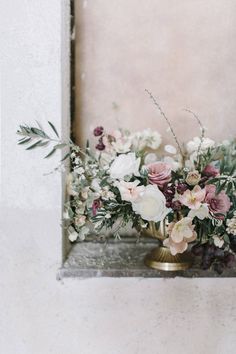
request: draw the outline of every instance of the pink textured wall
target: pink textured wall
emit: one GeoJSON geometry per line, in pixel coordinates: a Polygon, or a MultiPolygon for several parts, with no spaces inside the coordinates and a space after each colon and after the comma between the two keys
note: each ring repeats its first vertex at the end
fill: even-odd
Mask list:
{"type": "Polygon", "coordinates": [[[208,136],[218,139],[236,135],[235,115],[236,107],[235,95],[236,91],[236,2],[232,0],[130,0],[103,0],[89,1],[76,1],[76,37],[77,41],[76,56],[77,114],[75,129],[84,136],[89,134],[91,127],[100,124],[114,128],[120,126],[135,130],[147,127],[157,128],[166,136],[166,126],[143,90],[147,87],[156,95],[163,108],[175,125],[178,135],[183,139],[189,139],[198,134],[196,123],[181,109],[187,107],[197,112],[208,130],[208,136]]]}

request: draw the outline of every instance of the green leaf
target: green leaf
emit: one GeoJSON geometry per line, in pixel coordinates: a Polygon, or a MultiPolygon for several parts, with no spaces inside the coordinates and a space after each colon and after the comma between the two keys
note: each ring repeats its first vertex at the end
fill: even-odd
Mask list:
{"type": "Polygon", "coordinates": [[[23,138],[19,140],[18,145],[24,144],[30,141],[31,140],[30,136],[29,138],[23,138]]]}
{"type": "Polygon", "coordinates": [[[223,237],[225,242],[229,244],[230,242],[229,236],[226,234],[225,233],[223,237]]]}
{"type": "Polygon", "coordinates": [[[68,145],[64,143],[61,143],[56,145],[55,144],[54,149],[60,149],[65,147],[66,146],[68,145]]]}
{"type": "Polygon", "coordinates": [[[58,138],[59,138],[59,135],[54,125],[49,121],[48,122],[48,123],[58,138]]]}
{"type": "Polygon", "coordinates": [[[40,140],[36,142],[32,145],[27,148],[26,149],[26,150],[30,150],[38,146],[42,141],[43,140],[40,140]]]}
{"type": "Polygon", "coordinates": [[[56,151],[54,148],[48,153],[50,154],[48,154],[43,158],[48,158],[53,155],[56,151]]]}
{"type": "Polygon", "coordinates": [[[49,143],[49,141],[43,141],[39,144],[37,145],[41,147],[43,146],[47,146],[49,143]]]}
{"type": "Polygon", "coordinates": [[[61,162],[65,161],[69,156],[70,158],[70,153],[67,153],[61,160],[61,162]]]}

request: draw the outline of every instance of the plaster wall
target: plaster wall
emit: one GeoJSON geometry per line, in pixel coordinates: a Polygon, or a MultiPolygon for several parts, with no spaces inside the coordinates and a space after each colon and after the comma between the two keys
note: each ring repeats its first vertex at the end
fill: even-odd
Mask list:
{"type": "Polygon", "coordinates": [[[232,0],[138,0],[93,0],[75,1],[76,25],[76,80],[78,93],[77,98],[77,123],[74,130],[84,139],[91,133],[91,128],[101,124],[111,130],[121,127],[135,131],[149,127],[160,131],[164,138],[172,143],[172,137],[167,131],[166,122],[163,120],[144,90],[147,89],[152,92],[171,121],[180,140],[187,141],[200,134],[198,126],[189,113],[184,112],[182,108],[188,108],[197,113],[207,130],[207,134],[210,138],[218,140],[234,137],[236,133],[235,118],[236,62],[235,64],[236,50],[235,40],[236,32],[236,2],[232,0]]]}
{"type": "Polygon", "coordinates": [[[113,279],[103,278],[83,280],[69,279],[60,282],[56,280],[56,274],[61,258],[61,178],[59,174],[43,175],[51,171],[58,160],[56,156],[49,160],[40,159],[43,154],[39,151],[26,152],[16,145],[16,129],[20,122],[31,123],[36,119],[45,124],[48,118],[61,130],[65,112],[66,97],[62,87],[67,88],[64,76],[66,67],[61,57],[65,43],[62,37],[67,1],[57,0],[0,0],[1,82],[1,189],[0,234],[1,238],[0,279],[0,354],[147,354],[151,352],[158,354],[174,353],[189,354],[234,354],[236,350],[236,304],[236,285],[234,279],[113,279]]]}

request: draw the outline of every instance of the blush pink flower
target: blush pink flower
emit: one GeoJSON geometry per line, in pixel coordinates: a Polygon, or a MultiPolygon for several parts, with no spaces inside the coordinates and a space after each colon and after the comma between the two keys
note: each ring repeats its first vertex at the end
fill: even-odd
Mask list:
{"type": "Polygon", "coordinates": [[[224,220],[225,216],[225,214],[229,211],[231,204],[231,203],[229,198],[224,191],[222,191],[218,194],[216,194],[216,186],[211,184],[205,186],[206,191],[205,202],[207,203],[209,210],[213,215],[216,219],[223,220],[224,220]]]}
{"type": "Polygon", "coordinates": [[[168,230],[169,238],[165,239],[163,243],[164,245],[165,246],[169,248],[172,255],[176,255],[178,253],[182,253],[187,250],[188,246],[188,243],[193,241],[196,239],[197,235],[195,231],[194,230],[194,225],[192,225],[192,219],[188,217],[184,217],[186,218],[183,218],[177,222],[173,222],[169,225],[168,230]]]}
{"type": "Polygon", "coordinates": [[[199,209],[201,205],[201,202],[204,200],[206,192],[205,189],[203,189],[199,186],[198,185],[194,187],[193,190],[186,190],[183,194],[179,196],[179,201],[184,205],[190,208],[191,209],[199,209]]]}
{"type": "Polygon", "coordinates": [[[167,183],[171,181],[171,165],[163,162],[157,162],[147,165],[148,173],[148,178],[150,183],[153,184],[157,185],[158,187],[163,188],[167,183]]]}

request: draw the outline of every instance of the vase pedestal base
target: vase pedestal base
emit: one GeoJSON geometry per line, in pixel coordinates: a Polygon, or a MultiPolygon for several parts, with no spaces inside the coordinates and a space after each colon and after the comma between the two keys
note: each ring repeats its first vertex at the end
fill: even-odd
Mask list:
{"type": "Polygon", "coordinates": [[[169,249],[161,246],[154,249],[145,257],[144,261],[147,266],[154,269],[166,271],[178,271],[185,270],[191,267],[192,263],[192,258],[190,254],[191,253],[186,252],[182,254],[178,254],[174,256],[171,254],[169,249]]]}

